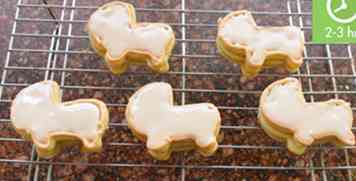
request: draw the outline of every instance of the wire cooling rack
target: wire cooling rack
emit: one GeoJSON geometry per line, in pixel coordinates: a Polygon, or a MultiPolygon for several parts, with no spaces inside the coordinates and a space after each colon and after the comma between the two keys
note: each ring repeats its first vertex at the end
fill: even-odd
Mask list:
{"type": "Polygon", "coordinates": [[[268,84],[285,76],[293,76],[302,81],[305,95],[308,101],[320,101],[332,98],[342,98],[354,104],[356,96],[355,65],[353,57],[356,47],[348,44],[338,45],[324,45],[311,42],[311,0],[247,0],[233,1],[194,0],[130,1],[136,6],[139,20],[144,21],[169,23],[176,33],[177,43],[170,62],[171,68],[169,73],[156,75],[143,66],[132,66],[127,73],[120,76],[112,76],[99,57],[93,53],[88,44],[88,38],[85,32],[85,24],[89,16],[104,1],[94,0],[18,0],[8,52],[1,71],[0,108],[0,174],[1,180],[139,180],[314,180],[356,180],[356,146],[337,148],[330,145],[317,145],[310,148],[304,156],[296,156],[288,153],[285,147],[266,136],[256,122],[259,95],[268,84]],[[94,97],[105,101],[111,110],[110,128],[104,139],[104,148],[102,153],[80,154],[77,148],[69,148],[55,158],[48,160],[38,158],[31,143],[20,138],[13,129],[9,121],[9,109],[11,101],[20,89],[35,82],[48,79],[57,81],[61,87],[63,100],[94,97]],[[155,161],[145,151],[144,144],[135,139],[127,128],[124,116],[124,111],[127,100],[134,90],[152,81],[165,81],[171,83],[174,88],[176,104],[183,104],[206,101],[216,104],[221,111],[223,122],[220,139],[222,140],[218,151],[213,157],[205,158],[194,152],[174,153],[169,161],[155,161]],[[306,43],[304,58],[305,62],[297,73],[289,74],[280,69],[265,70],[256,79],[249,81],[241,81],[239,66],[231,64],[219,56],[215,46],[216,24],[217,20],[232,10],[245,9],[251,10],[259,25],[293,25],[300,26],[304,32],[306,43]]]}

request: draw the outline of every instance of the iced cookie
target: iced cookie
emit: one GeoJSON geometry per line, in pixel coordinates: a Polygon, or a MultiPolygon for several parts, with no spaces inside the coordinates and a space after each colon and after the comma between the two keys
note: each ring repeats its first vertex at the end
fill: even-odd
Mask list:
{"type": "Polygon", "coordinates": [[[239,63],[243,74],[246,77],[253,77],[257,75],[263,67],[283,66],[291,72],[296,71],[303,62],[303,58],[304,40],[302,31],[297,27],[292,26],[276,27],[267,27],[257,26],[250,12],[246,11],[234,11],[218,21],[217,47],[220,53],[229,60],[235,63],[239,63]]]}
{"type": "Polygon", "coordinates": [[[173,92],[172,88],[169,84],[161,82],[157,82],[146,85],[138,90],[130,99],[126,111],[126,117],[130,129],[139,139],[145,141],[150,154],[155,158],[161,160],[165,160],[169,158],[172,151],[179,151],[192,149],[196,148],[202,155],[207,156],[212,155],[218,147],[217,138],[219,132],[221,119],[219,111],[213,104],[205,103],[177,106],[173,105],[173,92]]]}
{"type": "Polygon", "coordinates": [[[353,117],[351,108],[349,103],[339,99],[334,99],[323,102],[307,103],[304,98],[302,91],[301,85],[297,79],[293,78],[286,78],[275,82],[268,86],[263,92],[260,99],[259,114],[259,121],[265,132],[273,138],[280,141],[286,142],[289,150],[296,154],[301,154],[305,152],[306,147],[315,143],[331,142],[337,145],[355,145],[355,140],[354,135],[351,130],[352,128],[353,117]]]}
{"type": "Polygon", "coordinates": [[[137,23],[134,7],[130,4],[118,1],[113,1],[115,2],[108,3],[98,8],[91,16],[87,24],[87,28],[91,45],[96,52],[104,58],[108,66],[113,73],[118,74],[123,73],[131,63],[145,63],[153,70],[160,73],[169,71],[168,60],[175,43],[175,38],[173,30],[169,25],[161,23],[137,23]]]}
{"type": "Polygon", "coordinates": [[[12,103],[11,110],[11,121],[17,132],[26,139],[32,140],[36,147],[37,152],[40,157],[49,158],[59,153],[63,146],[80,142],[82,151],[93,152],[99,152],[102,146],[102,137],[108,126],[109,113],[104,103],[98,100],[92,99],[79,99],[74,101],[61,103],[59,84],[53,81],[42,81],[25,88],[18,93],[12,103]]]}

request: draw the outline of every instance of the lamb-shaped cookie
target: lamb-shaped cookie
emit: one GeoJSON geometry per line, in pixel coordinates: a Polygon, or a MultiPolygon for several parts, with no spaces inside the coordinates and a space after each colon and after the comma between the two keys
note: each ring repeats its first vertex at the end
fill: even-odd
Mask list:
{"type": "Polygon", "coordinates": [[[118,74],[123,73],[131,63],[146,63],[153,70],[160,73],[169,71],[168,60],[175,43],[175,38],[173,30],[169,25],[161,23],[137,23],[134,7],[130,4],[118,1],[113,1],[115,2],[108,3],[98,8],[91,16],[87,24],[87,28],[91,45],[96,52],[104,58],[108,66],[113,73],[118,74]]]}
{"type": "Polygon", "coordinates": [[[126,109],[126,117],[130,129],[140,140],[145,141],[150,154],[155,158],[161,160],[165,160],[169,158],[172,151],[179,151],[192,149],[196,148],[202,155],[207,156],[212,155],[218,147],[217,138],[219,132],[221,119],[219,111],[213,104],[205,103],[176,106],[173,105],[173,92],[172,87],[167,83],[158,82],[148,84],[138,90],[130,99],[126,109]]]}
{"type": "Polygon", "coordinates": [[[280,141],[287,142],[287,146],[290,151],[296,154],[301,154],[305,152],[306,147],[315,143],[332,142],[338,145],[355,145],[355,140],[354,135],[351,130],[352,128],[353,117],[351,108],[349,103],[339,99],[334,99],[323,102],[307,103],[304,98],[300,82],[294,78],[286,78],[275,82],[268,86],[263,92],[260,99],[259,114],[259,121],[265,132],[273,138],[280,141]]]}
{"type": "Polygon", "coordinates": [[[101,150],[102,144],[102,137],[108,126],[109,113],[104,103],[95,99],[79,99],[74,101],[61,103],[59,84],[53,81],[42,81],[25,88],[18,93],[12,103],[11,112],[11,121],[17,132],[26,139],[32,140],[36,147],[37,152],[40,157],[49,158],[54,156],[61,151],[61,148],[66,145],[80,142],[82,151],[91,152],[97,152],[101,150]]]}
{"type": "Polygon", "coordinates": [[[284,66],[288,70],[292,72],[296,71],[303,62],[304,39],[302,31],[298,28],[293,26],[275,27],[267,27],[257,26],[250,12],[244,10],[242,11],[234,11],[218,21],[218,32],[216,41],[219,52],[227,59],[235,63],[239,63],[244,76],[248,78],[256,76],[260,71],[264,67],[284,66]]]}

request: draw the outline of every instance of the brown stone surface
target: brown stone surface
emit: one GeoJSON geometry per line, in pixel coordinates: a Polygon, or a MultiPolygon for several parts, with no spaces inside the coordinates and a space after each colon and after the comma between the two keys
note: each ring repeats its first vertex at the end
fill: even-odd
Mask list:
{"type": "MultiPolygon", "coordinates": [[[[155,161],[147,154],[143,144],[136,139],[126,127],[116,123],[124,123],[124,105],[135,89],[153,81],[167,81],[176,89],[175,102],[181,105],[182,99],[183,78],[186,79],[185,88],[193,91],[185,91],[185,103],[208,101],[220,106],[224,126],[258,126],[256,121],[259,93],[271,82],[288,75],[284,70],[278,69],[265,70],[255,80],[241,81],[239,66],[219,58],[197,58],[190,56],[185,59],[187,75],[183,76],[183,59],[179,56],[172,57],[170,61],[171,68],[170,73],[159,75],[153,74],[144,66],[131,66],[129,72],[119,76],[114,76],[109,73],[101,59],[96,54],[84,53],[91,51],[86,38],[69,38],[60,37],[58,51],[65,51],[68,43],[68,50],[83,52],[83,54],[70,53],[66,54],[57,53],[54,61],[48,62],[49,53],[11,52],[9,67],[34,67],[34,69],[8,69],[0,103],[0,119],[9,119],[10,101],[22,87],[18,84],[30,84],[47,78],[56,80],[63,85],[63,100],[94,97],[103,100],[109,105],[112,125],[104,138],[104,148],[102,153],[90,154],[80,154],[78,147],[69,148],[63,153],[50,160],[42,160],[45,164],[32,167],[31,176],[38,175],[39,180],[45,180],[49,172],[53,180],[180,180],[183,172],[181,168],[173,166],[189,165],[194,167],[184,169],[185,180],[295,180],[309,180],[313,174],[316,180],[322,180],[324,176],[332,180],[348,180],[348,170],[335,169],[311,171],[307,169],[295,170],[281,168],[296,167],[306,168],[312,165],[316,167],[330,167],[347,166],[344,149],[320,149],[315,147],[302,156],[296,156],[288,153],[283,144],[273,141],[260,129],[235,129],[225,128],[221,130],[222,143],[225,147],[219,149],[213,157],[205,158],[192,151],[184,153],[174,153],[170,161],[155,161]],[[52,167],[47,164],[51,162],[59,163],[52,167]],[[55,68],[46,72],[46,66],[55,68]],[[234,148],[225,145],[245,146],[234,148]],[[193,72],[206,72],[199,75],[193,72]],[[71,166],[65,163],[78,163],[71,166]],[[137,164],[142,167],[130,167],[137,164]],[[235,169],[231,169],[232,166],[239,166],[235,169]]],[[[355,92],[355,78],[350,76],[354,73],[352,67],[352,59],[325,59],[307,59],[300,70],[304,91],[315,93],[305,95],[308,100],[320,101],[335,97],[333,90],[342,91],[338,96],[349,101],[354,105],[356,100],[355,92]],[[330,77],[331,73],[337,74],[336,78],[330,77]],[[304,77],[308,74],[313,74],[313,76],[304,77]]],[[[226,0],[222,1],[210,0],[186,0],[185,9],[227,10],[244,9],[255,11],[278,12],[288,13],[287,1],[273,0],[226,0]]],[[[4,66],[4,62],[14,15],[16,0],[1,1],[0,12],[0,67],[4,66]]],[[[63,20],[69,21],[73,11],[73,19],[78,23],[61,23],[61,35],[69,35],[72,26],[71,35],[85,36],[85,24],[79,20],[87,20],[94,8],[71,9],[63,9],[63,20]]],[[[0,140],[0,159],[30,160],[32,147],[29,141],[0,140]]],[[[0,180],[26,180],[30,165],[0,161],[0,180]]],[[[178,24],[182,23],[181,13],[162,11],[137,11],[138,21],[163,22],[178,24]]],[[[13,49],[40,49],[46,51],[51,47],[51,37],[15,37],[13,49]]],[[[49,35],[53,33],[57,25],[52,22],[18,22],[16,33],[45,34],[49,35]]],[[[150,8],[181,9],[181,0],[130,0],[137,8],[150,8]]],[[[216,24],[217,19],[226,13],[185,12],[186,24],[216,24]]],[[[216,26],[187,26],[185,30],[187,39],[215,39],[216,26]]],[[[214,42],[186,42],[186,55],[217,55],[214,42]]],[[[289,25],[289,16],[260,14],[255,16],[257,23],[264,25],[289,25]]],[[[39,7],[21,7],[19,18],[32,18],[51,19],[46,9],[39,7]]],[[[307,57],[328,57],[328,51],[324,45],[307,45],[307,57]]],[[[0,137],[10,139],[19,137],[8,122],[0,122],[0,137]]],[[[329,48],[331,57],[348,57],[349,53],[345,45],[334,45],[329,48]]],[[[89,0],[76,0],[76,6],[95,6],[109,1],[89,0]]],[[[302,20],[304,26],[311,26],[311,16],[304,16],[301,20],[298,15],[292,17],[293,24],[299,25],[302,20]]],[[[350,165],[356,166],[356,149],[348,149],[350,165]]],[[[310,12],[311,6],[309,0],[300,0],[302,12],[310,12]]],[[[181,39],[183,27],[173,26],[177,39],[181,39]]],[[[178,55],[182,53],[182,43],[178,41],[173,54],[178,55]]],[[[56,18],[61,18],[62,8],[51,8],[56,18]]],[[[22,4],[41,4],[42,0],[22,0],[22,4]]],[[[290,2],[291,12],[297,12],[297,0],[290,2]]],[[[50,5],[61,5],[66,1],[49,0],[50,5]]],[[[305,30],[307,42],[311,37],[311,30],[305,30]]],[[[356,46],[352,45],[352,54],[356,56],[356,46]]],[[[67,0],[66,7],[72,5],[73,0],[67,0]]],[[[351,169],[350,174],[355,177],[356,171],[351,169]]]]}
{"type": "Polygon", "coordinates": [[[15,7],[16,1],[14,0],[10,0],[12,1],[6,1],[1,3],[0,10],[0,57],[0,61],[2,62],[0,66],[0,73],[2,73],[2,68],[4,65],[7,50],[8,50],[8,46],[10,38],[9,38],[14,20],[15,7]]]}

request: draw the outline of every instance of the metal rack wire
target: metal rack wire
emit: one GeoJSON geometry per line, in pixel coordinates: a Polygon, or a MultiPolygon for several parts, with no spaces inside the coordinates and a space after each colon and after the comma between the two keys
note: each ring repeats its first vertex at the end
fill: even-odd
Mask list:
{"type": "MultiPolygon", "coordinates": [[[[115,94],[119,92],[131,92],[137,89],[137,84],[129,86],[116,86],[104,83],[98,85],[73,83],[71,74],[85,75],[90,74],[111,76],[109,71],[102,65],[100,59],[80,41],[87,41],[87,36],[82,30],[90,13],[97,8],[98,4],[88,6],[79,0],[67,0],[52,2],[32,0],[28,1],[18,0],[8,51],[1,76],[0,103],[2,111],[0,125],[9,125],[9,116],[8,112],[11,101],[16,91],[34,82],[49,79],[58,81],[63,92],[64,99],[71,98],[73,92],[89,92],[93,91],[98,94],[115,94]],[[97,60],[91,65],[80,66],[72,63],[79,60],[77,56],[87,56],[92,57],[90,61],[97,60]],[[27,28],[22,28],[26,24],[38,25],[36,31],[29,32],[27,28]],[[25,62],[17,61],[21,56],[36,57],[25,62]],[[26,17],[34,11],[39,9],[41,13],[35,13],[34,17],[26,17]],[[35,45],[27,47],[21,45],[27,38],[27,45],[35,45]],[[43,42],[47,45],[37,46],[37,42],[43,42]],[[78,14],[82,14],[81,19],[77,18],[78,14]],[[20,74],[24,74],[25,78],[21,78],[20,74]]],[[[194,8],[193,3],[187,0],[177,0],[173,8],[140,7],[135,10],[141,15],[159,13],[160,17],[169,14],[174,14],[176,21],[166,22],[174,27],[177,34],[177,45],[172,57],[173,67],[169,73],[160,76],[154,75],[149,71],[140,69],[128,72],[123,77],[139,80],[142,76],[149,77],[149,81],[154,80],[164,80],[173,83],[177,101],[180,105],[192,102],[192,97],[203,94],[217,103],[219,110],[224,111],[223,116],[228,117],[233,113],[250,112],[255,116],[257,111],[257,105],[252,103],[244,105],[233,105],[226,101],[225,97],[237,96],[241,95],[254,97],[255,103],[264,86],[256,86],[250,89],[242,87],[195,86],[192,82],[198,79],[213,79],[220,76],[215,83],[228,79],[239,80],[240,74],[237,66],[226,63],[216,52],[213,36],[197,38],[192,29],[197,28],[215,30],[217,18],[225,15],[230,10],[210,10],[194,8]],[[211,16],[215,20],[201,23],[192,22],[189,18],[203,19],[207,16],[211,16]],[[201,44],[208,44],[213,53],[207,53],[196,48],[201,44]],[[216,61],[224,65],[232,67],[229,71],[215,69],[216,61]],[[204,64],[210,64],[206,71],[198,68],[204,64]],[[191,52],[192,47],[198,50],[191,52]],[[215,98],[210,94],[219,95],[215,98]]],[[[38,158],[32,145],[31,150],[22,149],[18,155],[30,155],[26,157],[12,157],[5,155],[0,155],[0,164],[5,164],[4,169],[20,164],[26,166],[28,180],[39,180],[45,166],[46,180],[52,180],[55,170],[55,166],[82,165],[89,167],[128,168],[158,168],[178,169],[178,178],[182,180],[190,179],[188,172],[192,170],[246,171],[250,170],[263,172],[267,171],[292,173],[300,171],[308,172],[308,179],[315,180],[333,180],[329,172],[341,171],[344,179],[355,180],[356,165],[353,163],[351,154],[356,150],[356,146],[349,146],[341,149],[326,145],[310,147],[316,154],[307,158],[307,164],[300,166],[293,164],[284,165],[238,164],[232,161],[227,164],[201,159],[193,162],[180,153],[173,156],[179,161],[167,162],[161,162],[142,160],[135,162],[109,162],[95,161],[86,163],[64,159],[44,160],[38,158]],[[344,161],[331,166],[324,155],[330,151],[342,152],[344,161]]],[[[312,26],[306,21],[311,19],[310,0],[285,0],[275,1],[283,7],[278,11],[267,10],[261,11],[250,9],[255,16],[274,16],[285,17],[284,24],[300,26],[305,32],[307,42],[304,54],[305,65],[296,73],[288,75],[299,78],[303,83],[304,93],[310,101],[318,101],[329,97],[344,98],[352,102],[356,93],[355,85],[356,71],[353,56],[354,47],[348,44],[335,46],[327,45],[321,45],[311,42],[307,36],[310,32],[312,26]],[[314,46],[323,49],[321,54],[314,55],[314,46]],[[319,85],[321,80],[327,83],[319,85]]],[[[240,150],[252,150],[262,154],[267,150],[274,152],[281,152],[281,155],[287,154],[284,146],[274,142],[260,145],[251,141],[239,144],[228,140],[220,145],[220,149],[233,149],[238,156],[240,150]]],[[[251,123],[242,123],[237,121],[223,122],[222,132],[242,132],[249,131],[254,134],[261,131],[257,124],[251,123]]],[[[268,70],[259,75],[256,81],[261,81],[264,85],[287,75],[278,71],[268,70]]],[[[133,141],[132,136],[129,140],[119,141],[107,141],[104,146],[113,146],[117,149],[124,147],[134,148],[143,147],[142,143],[133,141]]],[[[28,143],[15,135],[0,132],[0,143],[23,144],[28,143]]],[[[112,110],[125,107],[125,101],[115,102],[105,96],[101,96],[112,110]]],[[[114,129],[119,128],[126,129],[127,124],[116,117],[111,120],[110,127],[114,129]]],[[[75,94],[75,98],[86,97],[82,94],[75,94]]],[[[218,155],[214,158],[225,160],[218,155]]],[[[143,85],[146,80],[138,84],[143,85]]],[[[356,111],[356,106],[351,108],[356,111]]],[[[98,81],[102,78],[93,79],[98,81]]]]}

